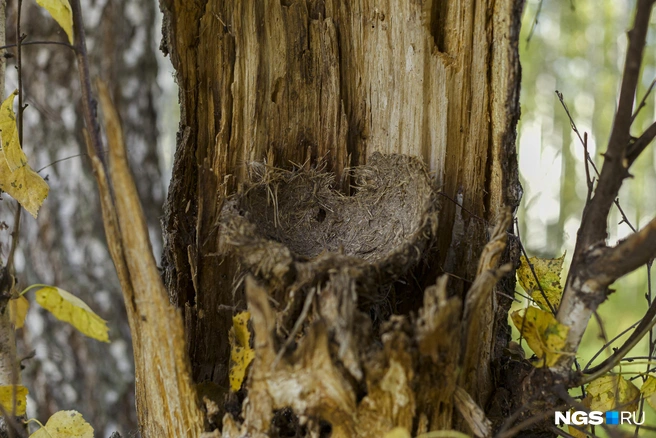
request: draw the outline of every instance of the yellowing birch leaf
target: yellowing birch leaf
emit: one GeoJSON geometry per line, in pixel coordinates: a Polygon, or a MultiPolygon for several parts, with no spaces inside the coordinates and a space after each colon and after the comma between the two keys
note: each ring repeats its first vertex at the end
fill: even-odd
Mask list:
{"type": "Polygon", "coordinates": [[[539,305],[545,309],[550,309],[542,294],[528,262],[532,264],[536,275],[539,279],[539,283],[553,307],[557,309],[559,306],[563,291],[560,276],[562,269],[565,253],[561,257],[554,259],[543,259],[535,257],[531,257],[527,260],[523,255],[520,259],[520,266],[517,271],[517,275],[519,282],[522,287],[539,305]]]}
{"type": "Polygon", "coordinates": [[[16,121],[13,109],[13,102],[16,92],[13,92],[0,106],[0,135],[1,139],[0,160],[0,188],[19,202],[35,219],[39,209],[48,194],[49,188],[47,184],[27,163],[27,158],[22,150],[17,136],[16,121]]]}
{"type": "Polygon", "coordinates": [[[70,411],[61,411],[57,412],[50,417],[44,427],[31,434],[30,438],[94,438],[94,431],[91,425],[87,423],[79,412],[72,410],[70,411]]]}
{"type": "Polygon", "coordinates": [[[27,388],[21,385],[16,385],[14,389],[14,385],[0,386],[0,403],[5,412],[12,413],[14,408],[14,390],[16,395],[16,407],[15,416],[21,416],[26,414],[26,399],[28,392],[27,388]]]}
{"type": "Polygon", "coordinates": [[[620,375],[606,375],[591,382],[586,388],[590,398],[590,409],[603,412],[621,408],[622,411],[636,411],[638,406],[640,391],[634,384],[620,375]]]}
{"type": "Polygon", "coordinates": [[[9,305],[10,319],[13,326],[17,329],[23,327],[25,318],[29,307],[29,302],[24,296],[20,296],[17,298],[9,300],[9,305]]]}
{"type": "Polygon", "coordinates": [[[74,44],[73,17],[71,6],[68,0],[36,0],[38,5],[47,10],[63,29],[67,34],[70,44],[74,44]]]}
{"type": "Polygon", "coordinates": [[[248,329],[247,324],[250,318],[250,312],[246,311],[237,314],[233,318],[233,326],[230,330],[229,335],[229,340],[231,347],[231,365],[229,374],[231,389],[237,392],[241,387],[248,367],[256,355],[254,351],[250,346],[250,342],[251,334],[248,329]]]}
{"type": "Polygon", "coordinates": [[[524,318],[523,311],[519,310],[512,313],[511,317],[514,324],[526,340],[529,346],[537,356],[539,360],[536,366],[545,366],[549,367],[554,365],[562,355],[561,351],[564,347],[569,330],[569,327],[560,324],[551,313],[536,307],[528,307],[526,310],[526,317],[524,318]]]}
{"type": "Polygon", "coordinates": [[[15,114],[13,110],[13,105],[14,99],[17,94],[17,89],[6,98],[0,107],[0,134],[2,141],[2,149],[5,159],[10,171],[13,172],[27,164],[27,158],[21,148],[19,140],[15,114]]]}
{"type": "Polygon", "coordinates": [[[88,305],[78,298],[66,291],[56,287],[49,286],[39,289],[36,293],[36,299],[37,303],[50,312],[58,319],[69,323],[82,333],[87,336],[103,342],[109,342],[108,333],[108,328],[105,321],[96,314],[88,305]]]}
{"type": "Polygon", "coordinates": [[[652,408],[656,409],[656,378],[650,375],[645,382],[641,385],[640,391],[647,402],[652,408]]]}

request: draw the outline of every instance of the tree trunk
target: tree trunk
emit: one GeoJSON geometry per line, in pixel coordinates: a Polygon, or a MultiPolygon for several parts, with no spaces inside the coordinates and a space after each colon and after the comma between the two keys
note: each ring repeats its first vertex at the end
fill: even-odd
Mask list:
{"type": "MultiPolygon", "coordinates": [[[[257,357],[250,373],[249,398],[244,405],[245,428],[254,434],[271,432],[286,402],[295,414],[310,416],[309,431],[319,434],[324,421],[331,423],[334,436],[373,436],[380,429],[362,430],[368,416],[415,433],[438,428],[464,428],[452,411],[457,399],[486,408],[496,387],[491,368],[510,338],[506,320],[509,300],[490,292],[472,298],[472,290],[495,283],[480,279],[489,271],[497,280],[496,257],[476,263],[491,236],[505,241],[505,232],[490,235],[496,218],[518,205],[522,193],[517,177],[515,144],[520,74],[517,47],[523,0],[425,1],[216,1],[160,0],[164,15],[164,50],[170,54],[180,89],[181,119],[176,155],[165,218],[164,280],[172,301],[183,310],[193,380],[227,394],[230,348],[231,310],[252,309],[257,357]],[[377,202],[409,202],[391,205],[401,216],[376,220],[373,213],[372,222],[396,221],[397,230],[416,222],[421,234],[405,235],[419,256],[396,245],[384,254],[403,254],[403,259],[358,254],[345,236],[332,247],[315,248],[304,254],[293,241],[294,227],[279,221],[298,216],[291,196],[284,205],[285,190],[300,179],[315,185],[308,196],[340,204],[342,219],[367,217],[354,206],[344,207],[320,184],[322,167],[335,175],[333,187],[364,205],[362,181],[372,174],[381,195],[369,208],[379,208],[377,202]],[[308,404],[304,408],[253,383],[256,377],[294,379],[303,351],[336,374],[354,413],[308,404]],[[391,374],[397,362],[411,389],[406,416],[394,408],[388,417],[363,408],[391,374]],[[433,331],[450,340],[452,359],[436,358],[435,345],[429,354],[421,346],[420,321],[436,325],[430,303],[452,317],[440,320],[441,328],[458,332],[433,331]],[[268,201],[257,197],[260,189],[279,211],[262,213],[265,222],[250,222],[258,236],[230,234],[230,227],[241,221],[226,214],[227,207],[260,207],[268,201]],[[260,258],[255,242],[273,245],[289,258],[274,260],[294,275],[277,276],[263,266],[272,253],[260,258]],[[357,310],[332,309],[340,314],[331,321],[327,301],[350,302],[345,289],[354,291],[357,310]],[[265,345],[267,340],[283,350],[272,353],[276,364],[268,372],[258,366],[270,352],[265,345]],[[363,300],[363,279],[372,281],[366,292],[386,290],[384,300],[363,300]],[[424,390],[447,385],[447,398],[424,390]],[[302,337],[293,359],[290,354],[295,335],[302,337]],[[371,323],[372,333],[364,334],[353,327],[371,323]],[[291,234],[270,243],[287,226],[291,234]],[[303,269],[312,271],[300,287],[299,283],[303,269]],[[448,281],[435,282],[441,273],[451,274],[448,281]],[[431,174],[424,185],[423,165],[431,174]],[[264,294],[277,299],[272,308],[264,294]],[[448,362],[454,369],[439,375],[448,362]],[[324,346],[331,359],[320,358],[324,346]],[[344,268],[344,277],[332,272],[344,268]]],[[[313,206],[314,222],[334,223],[339,212],[313,206]]],[[[340,226],[339,234],[357,239],[363,231],[340,226]]],[[[512,295],[513,279],[499,285],[512,295]]],[[[245,221],[253,219],[257,212],[248,210],[245,221]]],[[[233,394],[228,400],[243,400],[233,394]]]]}

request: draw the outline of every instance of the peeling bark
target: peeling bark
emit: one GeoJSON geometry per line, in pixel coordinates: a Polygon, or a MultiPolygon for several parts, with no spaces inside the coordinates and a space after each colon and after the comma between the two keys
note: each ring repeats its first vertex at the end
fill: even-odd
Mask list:
{"type": "MultiPolygon", "coordinates": [[[[457,368],[463,358],[461,338],[467,346],[467,368],[472,371],[459,383],[477,405],[485,407],[495,387],[489,366],[507,344],[506,314],[509,300],[497,300],[492,287],[500,274],[478,273],[476,262],[489,236],[492,221],[508,207],[515,209],[521,196],[516,170],[515,129],[518,116],[519,65],[517,51],[522,0],[437,2],[342,1],[208,1],[160,0],[165,17],[163,49],[170,54],[180,88],[181,120],[175,162],[164,222],[165,232],[164,277],[172,302],[183,309],[189,353],[195,382],[212,383],[220,403],[227,392],[230,312],[252,305],[240,281],[246,269],[251,276],[260,274],[225,243],[226,231],[221,225],[222,211],[231,196],[248,186],[250,162],[287,170],[315,168],[320,161],[334,176],[334,189],[352,197],[350,168],[369,164],[375,153],[416,156],[431,172],[433,185],[464,208],[445,198],[437,209],[438,227],[430,235],[431,244],[421,251],[421,262],[405,268],[401,280],[388,283],[391,311],[378,322],[340,289],[334,301],[353,305],[351,325],[363,315],[372,327],[373,342],[383,342],[388,324],[412,324],[405,318],[422,307],[452,309],[443,322],[424,319],[423,327],[449,327],[451,340],[437,350],[446,356],[436,364],[429,358],[390,358],[381,353],[377,381],[359,380],[357,368],[344,363],[356,385],[349,390],[357,394],[365,387],[372,394],[394,359],[412,386],[418,379],[427,383],[389,423],[429,428],[452,426],[454,383],[447,394],[434,394],[441,366],[457,368]],[[454,316],[464,308],[453,299],[469,305],[479,326],[463,333],[454,316]],[[454,274],[446,292],[425,296],[442,272],[454,274]],[[491,275],[473,299],[467,295],[475,279],[491,275]],[[422,420],[407,422],[410,410],[422,420]],[[435,400],[431,408],[417,408],[435,400]]],[[[297,316],[309,290],[290,301],[290,280],[267,285],[268,293],[284,298],[280,306],[292,305],[297,316]]],[[[418,334],[404,337],[394,330],[389,348],[416,350],[413,342],[434,342],[418,334]]],[[[299,337],[319,349],[323,329],[303,328],[299,337]]],[[[263,416],[260,432],[276,422],[263,416]]],[[[267,405],[272,409],[284,409],[283,400],[267,405]]],[[[347,416],[340,426],[353,433],[347,416]]],[[[366,351],[365,344],[356,340],[356,350],[366,351]]],[[[290,346],[295,343],[283,337],[277,341],[290,346]]],[[[276,336],[286,334],[277,325],[276,336]]]]}

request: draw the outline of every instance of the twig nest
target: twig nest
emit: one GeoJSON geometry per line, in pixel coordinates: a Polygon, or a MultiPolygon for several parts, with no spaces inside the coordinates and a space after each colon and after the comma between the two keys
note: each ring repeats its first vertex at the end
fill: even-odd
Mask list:
{"type": "Polygon", "coordinates": [[[261,163],[249,164],[249,178],[240,194],[225,202],[222,213],[222,238],[224,243],[232,247],[249,270],[258,277],[283,287],[299,281],[304,285],[316,284],[338,268],[347,270],[350,277],[366,288],[375,288],[398,278],[420,259],[435,234],[437,204],[433,183],[423,163],[415,157],[373,153],[367,165],[352,169],[350,173],[355,191],[351,197],[334,190],[334,174],[323,171],[323,168],[284,170],[261,163]]]}

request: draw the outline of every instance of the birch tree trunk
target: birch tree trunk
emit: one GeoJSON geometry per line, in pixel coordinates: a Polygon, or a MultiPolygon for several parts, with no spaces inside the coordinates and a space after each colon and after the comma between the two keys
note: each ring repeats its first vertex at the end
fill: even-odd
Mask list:
{"type": "MultiPolygon", "coordinates": [[[[515,144],[520,74],[517,47],[523,0],[480,0],[395,2],[366,0],[218,1],[159,0],[164,14],[163,45],[175,68],[180,92],[181,118],[175,162],[164,221],[165,232],[164,279],[172,301],[182,309],[193,376],[204,395],[224,406],[223,434],[274,434],[283,412],[292,412],[316,437],[329,426],[334,436],[373,436],[398,425],[414,433],[437,429],[474,427],[471,417],[452,415],[456,406],[489,407],[499,382],[492,380],[493,365],[510,339],[506,318],[510,302],[490,289],[506,270],[496,268],[506,237],[505,229],[491,231],[497,218],[516,208],[522,195],[517,176],[515,144]],[[286,211],[263,212],[264,223],[246,223],[263,236],[237,236],[229,229],[241,220],[226,218],[226,207],[261,206],[272,199],[275,209],[284,203],[285,188],[307,175],[315,190],[311,195],[329,202],[332,188],[354,199],[365,190],[361,181],[370,177],[384,185],[370,187],[373,193],[397,193],[389,197],[399,211],[422,210],[395,222],[400,229],[417,221],[421,236],[407,234],[416,253],[395,247],[373,257],[350,247],[346,237],[329,247],[300,251],[293,234],[272,238],[286,228],[277,221],[294,216],[294,202],[285,203],[286,211]],[[245,391],[228,394],[231,314],[248,307],[252,311],[256,356],[245,391]],[[335,393],[319,388],[323,402],[312,402],[305,392],[324,380],[298,380],[301,370],[322,369],[325,381],[335,380],[335,393]],[[269,386],[258,385],[258,379],[302,386],[302,395],[283,394],[269,386]],[[384,300],[363,300],[363,279],[372,279],[368,292],[386,290],[384,300]],[[321,170],[334,173],[334,184],[317,195],[321,170]],[[274,247],[286,256],[258,255],[256,242],[274,247]],[[481,252],[490,238],[498,243],[480,260],[481,252]],[[239,425],[230,414],[241,411],[245,420],[239,425]],[[259,189],[271,191],[271,197],[256,198],[259,189]],[[264,264],[272,259],[275,266],[269,272],[264,264]],[[398,384],[393,392],[388,387],[392,380],[398,384]],[[398,398],[407,389],[405,403],[398,398]],[[442,273],[452,274],[437,282],[442,273]],[[386,259],[392,253],[403,257],[386,259]]],[[[324,230],[340,212],[312,206],[312,223],[324,230]]],[[[512,295],[515,280],[503,280],[498,286],[512,295]]],[[[363,234],[348,228],[339,228],[343,237],[363,234]]],[[[257,212],[246,209],[245,220],[253,219],[257,212]]],[[[356,208],[341,216],[361,217],[356,208]]]]}

